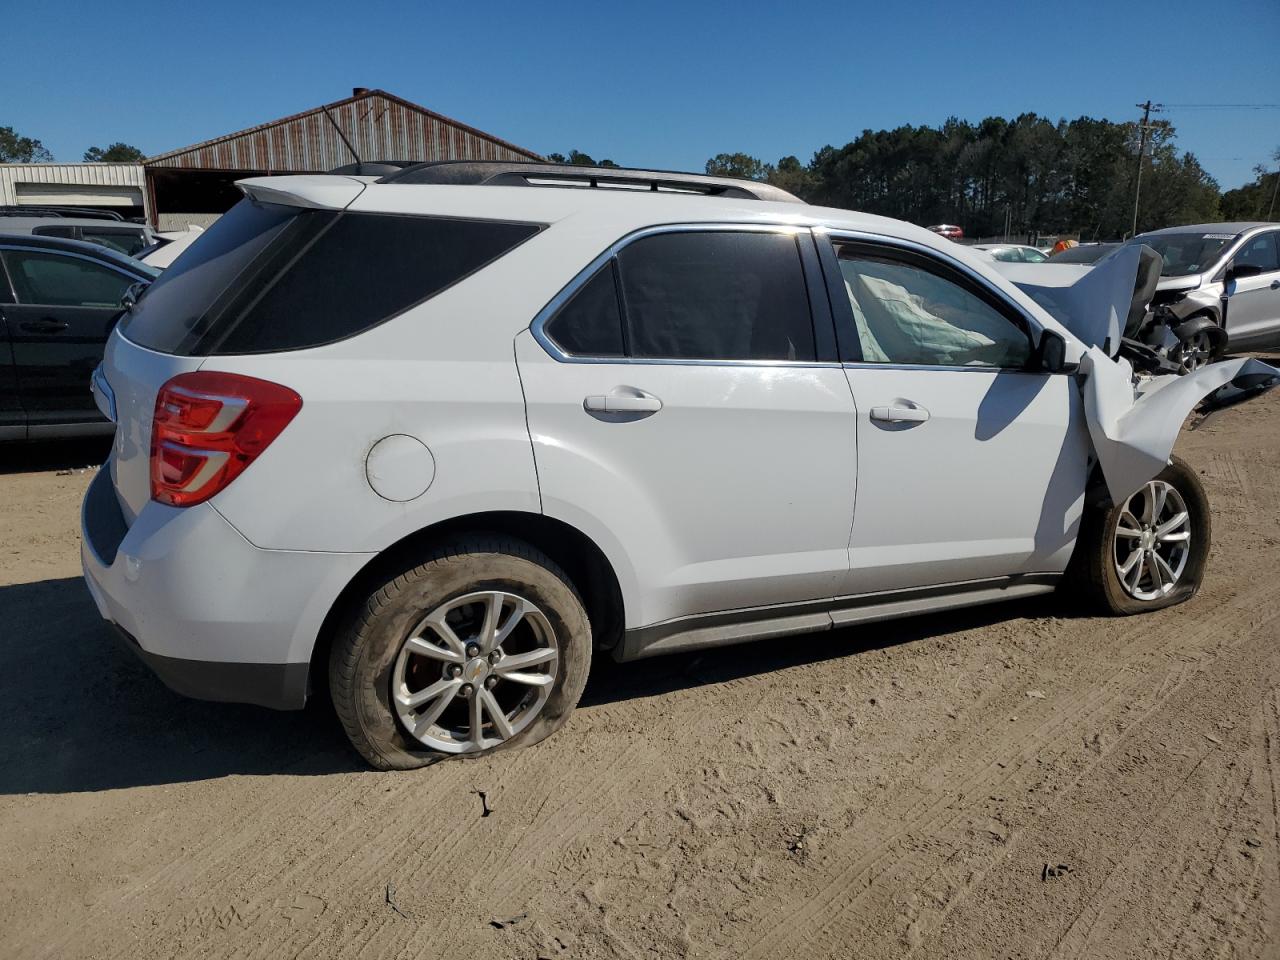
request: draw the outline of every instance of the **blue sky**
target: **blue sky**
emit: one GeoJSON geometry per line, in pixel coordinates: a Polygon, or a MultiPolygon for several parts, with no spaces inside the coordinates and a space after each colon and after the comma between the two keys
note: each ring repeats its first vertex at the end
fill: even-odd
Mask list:
{"type": "MultiPolygon", "coordinates": [[[[4,14],[6,79],[0,90],[0,123],[42,140],[59,160],[79,160],[86,147],[124,139],[152,155],[345,97],[353,86],[379,87],[539,152],[581,150],[626,164],[698,170],[713,153],[744,151],[770,161],[791,153],[806,161],[824,144],[843,145],[863,129],[1033,111],[1049,117],[1130,119],[1145,98],[1169,104],[1280,104],[1280,1],[1200,2],[967,2],[687,3],[477,3],[289,2],[147,3],[97,1],[13,4],[4,14]]],[[[1280,144],[1280,110],[1168,110],[1182,148],[1193,151],[1226,189],[1246,181],[1280,144]]]]}

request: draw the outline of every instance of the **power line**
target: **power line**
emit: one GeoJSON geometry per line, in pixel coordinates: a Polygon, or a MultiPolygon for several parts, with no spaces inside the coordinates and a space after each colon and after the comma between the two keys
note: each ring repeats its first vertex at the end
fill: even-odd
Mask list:
{"type": "Polygon", "coordinates": [[[1240,109],[1257,110],[1280,109],[1280,103],[1272,104],[1162,104],[1163,107],[1173,109],[1240,109]]]}

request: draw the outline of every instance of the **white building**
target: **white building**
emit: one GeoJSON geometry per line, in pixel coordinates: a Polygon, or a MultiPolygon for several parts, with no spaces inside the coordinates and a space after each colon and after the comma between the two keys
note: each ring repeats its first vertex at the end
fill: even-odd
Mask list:
{"type": "Polygon", "coordinates": [[[79,206],[114,210],[125,217],[150,217],[151,209],[146,193],[143,166],[137,163],[21,163],[17,164],[0,164],[0,206],[37,205],[79,206]]]}

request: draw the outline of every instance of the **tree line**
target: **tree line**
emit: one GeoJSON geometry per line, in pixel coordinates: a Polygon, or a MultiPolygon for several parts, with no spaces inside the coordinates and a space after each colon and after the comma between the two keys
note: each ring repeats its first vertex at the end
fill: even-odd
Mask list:
{"type": "MultiPolygon", "coordinates": [[[[1257,166],[1253,182],[1224,193],[1191,153],[1177,150],[1175,127],[1167,120],[1155,120],[1140,139],[1138,124],[1086,118],[1054,122],[1030,112],[1012,119],[989,117],[976,123],[950,118],[939,127],[903,125],[892,130],[865,131],[843,147],[823,146],[806,165],[792,154],[771,164],[744,153],[721,153],[705,162],[706,173],[766,181],[813,203],[858,210],[923,224],[956,223],[970,236],[1078,235],[1086,241],[1122,239],[1132,231],[1139,145],[1143,143],[1141,195],[1137,215],[1137,231],[1197,222],[1280,218],[1280,172],[1257,166]]],[[[0,162],[46,162],[54,159],[39,140],[19,135],[12,127],[0,127],[0,162]]],[[[118,141],[104,148],[90,147],[83,156],[87,162],[140,162],[145,156],[135,147],[118,141]]],[[[547,155],[551,162],[616,168],[616,162],[575,150],[547,155]]],[[[1271,158],[1280,163],[1280,150],[1271,158]]]]}
{"type": "MultiPolygon", "coordinates": [[[[39,139],[21,136],[10,126],[0,126],[0,163],[46,163],[55,161],[53,156],[39,139]]],[[[115,142],[104,148],[93,146],[87,149],[82,157],[85,162],[137,163],[145,160],[145,154],[137,148],[122,142],[115,142]]]]}
{"type": "MultiPolygon", "coordinates": [[[[866,131],[842,147],[824,146],[807,165],[790,155],[772,164],[742,153],[720,154],[707,161],[706,172],[768,181],[810,202],[879,214],[922,224],[955,223],[971,236],[1077,234],[1084,240],[1118,240],[1132,233],[1140,136],[1138,125],[1083,117],[1055,123],[1029,112],[1012,119],[990,117],[976,123],[951,118],[939,127],[904,125],[892,130],[866,131]]],[[[1224,193],[1191,153],[1177,150],[1174,125],[1162,119],[1151,124],[1143,141],[1142,174],[1136,230],[1225,219],[1269,219],[1280,213],[1274,198],[1279,174],[1256,167],[1257,181],[1224,193]]]]}

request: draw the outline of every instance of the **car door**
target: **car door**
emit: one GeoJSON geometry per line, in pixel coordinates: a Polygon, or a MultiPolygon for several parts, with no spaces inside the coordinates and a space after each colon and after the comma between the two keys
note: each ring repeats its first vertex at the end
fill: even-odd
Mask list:
{"type": "Polygon", "coordinates": [[[26,419],[18,386],[6,313],[12,306],[14,300],[12,290],[2,261],[0,261],[0,440],[23,439],[26,435],[26,419]]]}
{"type": "Polygon", "coordinates": [[[847,539],[853,511],[856,461],[853,397],[834,351],[833,331],[810,232],[783,227],[701,226],[652,230],[622,241],[579,276],[517,339],[517,354],[544,511],[583,530],[615,558],[627,597],[627,627],[644,626],[692,615],[832,597],[847,572],[847,539]]]}
{"type": "Polygon", "coordinates": [[[915,588],[978,584],[998,577],[1057,575],[1066,567],[1077,531],[1088,471],[1089,445],[1080,396],[1071,376],[1032,371],[1034,322],[968,268],[925,248],[837,235],[823,250],[824,263],[838,284],[832,293],[845,368],[857,407],[858,479],[857,506],[850,541],[850,572],[841,591],[848,596],[915,588]]]}
{"type": "Polygon", "coordinates": [[[41,432],[43,427],[104,420],[95,405],[89,390],[90,376],[100,360],[125,290],[138,279],[105,263],[77,254],[46,248],[24,247],[15,244],[0,250],[17,302],[4,308],[12,346],[15,369],[32,436],[41,432]]]}
{"type": "Polygon", "coordinates": [[[1261,270],[1259,274],[1230,281],[1226,286],[1227,298],[1226,327],[1231,348],[1235,350],[1275,346],[1280,346],[1280,231],[1265,231],[1247,240],[1232,258],[1231,264],[1255,266],[1261,270]]]}

